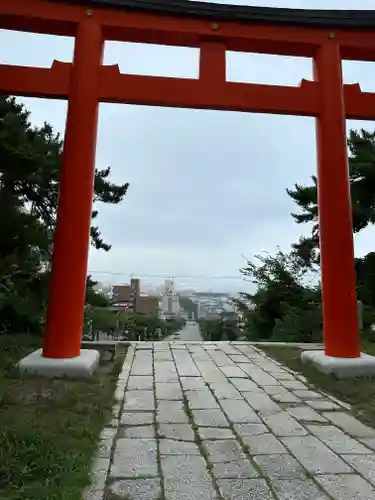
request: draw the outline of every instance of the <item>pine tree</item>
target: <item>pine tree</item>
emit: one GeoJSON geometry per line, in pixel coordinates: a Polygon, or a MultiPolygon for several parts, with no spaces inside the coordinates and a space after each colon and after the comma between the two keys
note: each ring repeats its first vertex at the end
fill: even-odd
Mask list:
{"type": "MultiPolygon", "coordinates": [[[[349,154],[349,166],[350,188],[352,204],[353,226],[354,233],[358,232],[375,222],[375,132],[369,132],[362,129],[358,131],[350,131],[348,142],[349,154]]],[[[293,245],[295,251],[308,267],[319,262],[319,238],[317,192],[317,178],[312,176],[312,185],[308,186],[295,185],[293,190],[287,189],[288,194],[301,210],[300,213],[291,213],[297,224],[312,223],[312,229],[311,236],[307,238],[301,238],[298,243],[293,245]]]]}
{"type": "MultiPolygon", "coordinates": [[[[62,138],[52,130],[52,126],[46,123],[41,127],[31,126],[29,111],[12,97],[0,95],[0,330],[24,330],[40,328],[47,299],[49,269],[57,211],[59,180],[63,146],[62,138]]],[[[95,171],[94,202],[117,204],[123,201],[129,184],[117,185],[110,181],[111,168],[95,171]]],[[[95,248],[109,251],[111,246],[102,239],[99,228],[94,224],[91,229],[91,243],[95,248]]],[[[99,211],[95,210],[92,215],[93,220],[97,217],[99,211]]]]}

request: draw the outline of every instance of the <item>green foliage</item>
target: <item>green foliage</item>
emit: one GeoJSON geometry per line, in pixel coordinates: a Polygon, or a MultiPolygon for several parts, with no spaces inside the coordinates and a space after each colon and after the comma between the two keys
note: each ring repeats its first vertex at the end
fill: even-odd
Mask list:
{"type": "Polygon", "coordinates": [[[170,319],[162,320],[160,325],[161,331],[161,337],[163,337],[171,335],[177,332],[183,328],[185,326],[186,322],[184,319],[180,318],[168,318],[170,319]]]}
{"type": "MultiPolygon", "coordinates": [[[[29,121],[29,112],[13,98],[0,95],[0,286],[0,332],[40,332],[47,302],[49,277],[54,231],[56,222],[59,181],[63,144],[59,134],[54,133],[52,127],[46,123],[41,127],[33,127],[29,121]]],[[[98,202],[118,204],[122,201],[128,189],[128,184],[116,185],[109,181],[110,168],[95,171],[95,184],[94,201],[98,202]]],[[[110,250],[110,245],[103,241],[98,227],[94,225],[91,229],[91,243],[96,249],[110,250]]],[[[93,287],[88,286],[88,301],[104,305],[102,298],[93,292],[93,287]]],[[[93,220],[99,212],[93,211],[93,220]]]]}
{"type": "MultiPolygon", "coordinates": [[[[286,331],[290,328],[289,336],[299,337],[300,341],[309,341],[312,335],[311,328],[305,321],[310,316],[322,318],[319,310],[320,294],[319,289],[306,286],[303,282],[306,270],[301,264],[300,259],[293,253],[286,254],[279,249],[274,257],[268,254],[255,256],[255,262],[248,261],[247,266],[240,271],[245,278],[256,286],[256,292],[252,294],[241,294],[234,302],[237,311],[241,317],[247,337],[251,340],[279,340],[286,335],[286,331]]],[[[315,325],[313,331],[316,337],[315,325]]]]}
{"type": "MultiPolygon", "coordinates": [[[[375,132],[370,132],[363,130],[357,131],[351,130],[348,138],[349,158],[349,175],[352,206],[353,232],[357,233],[375,222],[375,132]]],[[[295,185],[294,190],[287,190],[287,192],[300,209],[300,213],[291,214],[297,223],[312,223],[312,231],[310,237],[300,238],[299,242],[293,245],[295,256],[299,258],[304,266],[312,268],[319,263],[319,237],[317,191],[317,178],[312,176],[313,185],[307,186],[295,185]]],[[[363,327],[368,337],[375,338],[370,326],[375,323],[375,253],[371,252],[362,258],[356,258],[354,263],[357,277],[357,297],[364,304],[363,327]]]]}
{"type": "Polygon", "coordinates": [[[202,337],[205,341],[220,341],[224,340],[224,335],[223,324],[221,319],[203,319],[199,321],[199,326],[202,337]]]}
{"type": "MultiPolygon", "coordinates": [[[[247,268],[240,270],[244,277],[256,286],[256,292],[252,294],[241,294],[234,302],[237,310],[241,317],[248,338],[252,340],[271,340],[305,342],[316,342],[322,339],[322,318],[320,288],[306,285],[306,271],[317,271],[320,262],[319,243],[317,177],[313,176],[311,185],[307,186],[295,184],[294,189],[286,191],[300,209],[300,213],[291,213],[297,224],[310,224],[312,229],[309,238],[302,237],[292,247],[292,251],[287,254],[280,251],[274,256],[255,256],[255,262],[248,262],[247,268]]],[[[350,131],[348,142],[349,152],[349,171],[353,221],[353,229],[355,234],[375,222],[375,132],[360,131],[350,131]]],[[[357,292],[359,300],[363,303],[363,334],[367,340],[375,341],[375,335],[372,327],[375,323],[375,251],[354,260],[357,276],[357,292]]]]}
{"type": "Polygon", "coordinates": [[[235,341],[238,337],[239,332],[236,321],[227,319],[222,317],[215,319],[202,319],[198,322],[200,330],[202,337],[205,341],[220,341],[224,340],[235,341]]]}
{"type": "Polygon", "coordinates": [[[85,310],[85,336],[89,336],[91,331],[91,337],[95,338],[98,333],[102,332],[131,340],[157,340],[173,334],[182,329],[185,324],[184,320],[180,318],[176,318],[164,320],[154,316],[134,313],[119,312],[109,307],[95,307],[87,306],[85,310]]]}
{"type": "Polygon", "coordinates": [[[320,304],[311,303],[313,304],[308,304],[302,309],[291,307],[282,318],[275,321],[275,325],[272,332],[272,340],[286,342],[322,342],[322,316],[320,304]]]}
{"type": "Polygon", "coordinates": [[[15,365],[21,358],[40,347],[40,338],[23,335],[0,336],[0,407],[1,419],[0,442],[0,499],[8,500],[81,500],[84,488],[89,485],[91,464],[97,450],[100,432],[111,417],[113,402],[113,395],[124,358],[124,353],[120,352],[115,363],[103,363],[91,379],[58,379],[34,377],[20,377],[15,365]]]}
{"type": "Polygon", "coordinates": [[[111,302],[109,295],[104,293],[97,289],[98,282],[92,280],[90,274],[87,278],[86,289],[86,299],[85,301],[88,305],[96,307],[106,307],[110,306],[111,302]]]}
{"type": "Polygon", "coordinates": [[[357,277],[357,290],[358,298],[366,305],[375,308],[375,252],[370,252],[364,258],[355,258],[355,265],[357,277]]]}
{"type": "MultiPolygon", "coordinates": [[[[348,139],[350,188],[352,204],[353,230],[355,234],[375,222],[375,132],[370,132],[362,129],[358,131],[351,130],[348,139]]],[[[309,238],[301,238],[299,242],[294,245],[294,249],[308,267],[319,262],[319,238],[317,192],[317,178],[312,176],[312,185],[308,186],[295,185],[293,190],[287,189],[287,193],[299,207],[300,213],[292,213],[293,218],[298,224],[305,223],[312,223],[312,232],[309,238]]]]}
{"type": "Polygon", "coordinates": [[[187,314],[188,314],[189,318],[193,319],[198,317],[198,305],[188,297],[180,296],[179,299],[180,305],[187,314]]]}

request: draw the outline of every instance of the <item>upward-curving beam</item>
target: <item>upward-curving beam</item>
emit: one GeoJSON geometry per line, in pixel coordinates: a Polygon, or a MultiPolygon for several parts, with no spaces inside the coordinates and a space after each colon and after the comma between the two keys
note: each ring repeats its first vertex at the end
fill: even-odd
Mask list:
{"type": "Polygon", "coordinates": [[[314,57],[319,46],[330,36],[334,36],[340,44],[342,58],[375,61],[374,31],[375,27],[375,11],[344,11],[277,9],[256,7],[231,6],[181,0],[172,1],[154,0],[0,0],[0,28],[70,36],[75,36],[78,24],[87,11],[92,11],[103,26],[105,38],[109,40],[197,47],[205,40],[225,42],[227,50],[309,57],[314,57]]]}
{"type": "Polygon", "coordinates": [[[212,2],[201,2],[185,0],[57,0],[58,2],[95,7],[105,7],[119,9],[126,11],[151,13],[213,20],[272,24],[280,26],[291,26],[327,28],[375,28],[375,10],[325,10],[280,8],[249,6],[219,4],[212,2]]]}

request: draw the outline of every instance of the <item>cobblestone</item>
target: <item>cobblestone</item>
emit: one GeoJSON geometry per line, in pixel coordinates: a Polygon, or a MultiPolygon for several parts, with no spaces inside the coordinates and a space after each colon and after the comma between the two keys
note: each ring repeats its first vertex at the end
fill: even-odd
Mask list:
{"type": "Polygon", "coordinates": [[[243,355],[239,354],[233,354],[228,356],[234,363],[249,363],[249,358],[243,355]]]}
{"type": "Polygon", "coordinates": [[[208,388],[206,388],[199,391],[186,391],[185,396],[191,409],[219,409],[219,406],[216,400],[213,396],[211,392],[208,388]]]}
{"type": "Polygon", "coordinates": [[[153,426],[141,426],[139,427],[127,427],[122,431],[123,435],[122,437],[129,438],[155,438],[155,430],[153,426]]]}
{"type": "Polygon", "coordinates": [[[168,383],[160,382],[155,384],[156,394],[156,398],[162,400],[182,400],[182,394],[181,387],[179,383],[168,383]]]}
{"type": "Polygon", "coordinates": [[[153,377],[151,376],[136,376],[134,375],[129,377],[128,386],[128,388],[127,386],[128,391],[137,390],[152,390],[153,388],[153,377]]]}
{"type": "Polygon", "coordinates": [[[304,403],[308,405],[314,409],[318,411],[324,411],[340,409],[339,405],[329,400],[323,400],[317,399],[319,400],[304,401],[304,403]]]}
{"type": "Polygon", "coordinates": [[[261,386],[274,386],[279,384],[274,377],[268,374],[264,371],[260,369],[256,369],[252,364],[248,365],[240,364],[241,368],[249,375],[254,382],[261,386]]]}
{"type": "Polygon", "coordinates": [[[178,375],[176,371],[175,365],[173,361],[157,361],[154,363],[155,375],[155,380],[158,384],[158,382],[178,382],[178,375]]]}
{"type": "Polygon", "coordinates": [[[160,453],[162,455],[200,455],[200,450],[195,442],[186,442],[168,439],[162,439],[159,441],[160,453]]]}
{"type": "Polygon", "coordinates": [[[287,395],[294,397],[295,397],[290,390],[281,385],[278,385],[274,386],[264,386],[261,390],[272,396],[276,396],[287,395]]]}
{"type": "MultiPolygon", "coordinates": [[[[288,479],[280,480],[272,482],[272,486],[277,496],[278,500],[331,500],[311,479],[303,478],[305,479],[290,478],[288,479]]],[[[351,500],[354,500],[354,496],[351,500]]]]}
{"type": "Polygon", "coordinates": [[[322,398],[323,396],[321,394],[314,391],[308,390],[294,390],[294,395],[301,399],[305,400],[309,399],[322,398]]]}
{"type": "Polygon", "coordinates": [[[204,389],[206,386],[204,379],[201,377],[182,377],[180,378],[181,384],[184,390],[197,390],[204,389]]]}
{"type": "Polygon", "coordinates": [[[263,390],[251,380],[250,379],[238,378],[233,378],[232,377],[231,382],[239,391],[243,392],[247,391],[256,392],[263,392],[263,390]]]}
{"type": "Polygon", "coordinates": [[[208,440],[213,439],[217,440],[226,439],[234,439],[234,435],[232,430],[228,428],[204,427],[199,427],[197,431],[201,439],[208,440]]]}
{"type": "Polygon", "coordinates": [[[126,500],[159,500],[162,493],[160,479],[134,479],[132,480],[123,480],[115,481],[109,486],[108,490],[111,495],[115,495],[120,498],[126,498],[126,500]]]}
{"type": "Polygon", "coordinates": [[[348,407],[329,395],[311,389],[299,375],[291,372],[245,343],[214,343],[156,342],[130,346],[119,383],[124,400],[115,403],[111,422],[102,431],[98,445],[97,457],[92,467],[92,484],[84,493],[83,500],[102,500],[106,498],[124,498],[132,500],[277,500],[373,500],[375,496],[375,430],[363,424],[350,414],[348,407]]]}
{"type": "Polygon", "coordinates": [[[343,412],[325,412],[323,415],[327,418],[334,424],[342,429],[342,430],[355,437],[359,437],[363,438],[370,437],[375,437],[375,429],[369,427],[365,425],[358,420],[353,416],[343,412]]]}
{"type": "Polygon", "coordinates": [[[251,478],[260,476],[248,459],[239,459],[232,462],[221,462],[213,464],[212,473],[216,479],[226,479],[231,478],[235,479],[240,478],[251,478]]]}
{"type": "Polygon", "coordinates": [[[160,423],[158,433],[160,437],[177,440],[186,441],[195,441],[194,433],[192,427],[188,424],[166,424],[160,423]]]}
{"type": "Polygon", "coordinates": [[[203,445],[209,457],[209,461],[213,463],[222,462],[234,462],[240,460],[245,459],[245,456],[241,449],[239,443],[235,440],[231,440],[226,440],[203,441],[203,445]]]}
{"type": "Polygon", "coordinates": [[[264,415],[275,413],[281,412],[281,407],[270,398],[267,394],[263,393],[243,392],[243,395],[253,409],[264,415]]]}
{"type": "Polygon", "coordinates": [[[165,500],[220,500],[214,488],[211,480],[193,480],[188,483],[183,483],[178,479],[168,479],[164,483],[165,500]]]}
{"type": "Polygon", "coordinates": [[[298,423],[289,413],[285,412],[281,412],[279,413],[263,417],[264,422],[270,429],[272,433],[276,436],[303,436],[307,434],[307,430],[298,423]]]}
{"type": "Polygon", "coordinates": [[[265,475],[271,478],[279,478],[300,477],[305,478],[306,476],[305,471],[301,465],[289,454],[281,454],[277,455],[265,455],[255,456],[255,461],[263,473],[265,475]]]}
{"type": "Polygon", "coordinates": [[[153,423],[155,419],[155,414],[152,412],[128,412],[124,411],[121,416],[121,420],[120,421],[121,425],[145,425],[153,423]]]}
{"type": "Polygon", "coordinates": [[[155,439],[118,439],[116,443],[110,475],[114,477],[148,477],[158,477],[157,460],[157,444],[155,439]]]}
{"type": "Polygon", "coordinates": [[[246,401],[242,400],[222,400],[221,405],[229,420],[234,423],[262,423],[259,417],[246,401]]]}
{"type": "Polygon", "coordinates": [[[364,479],[361,476],[353,474],[345,474],[341,475],[333,475],[317,476],[316,480],[331,496],[335,500],[373,500],[375,497],[375,489],[364,479]]]}
{"type": "Polygon", "coordinates": [[[232,384],[228,383],[222,383],[218,384],[210,384],[211,389],[213,392],[216,398],[221,399],[231,399],[229,400],[238,399],[243,399],[242,395],[240,393],[232,384]]]}
{"type": "Polygon", "coordinates": [[[360,441],[366,446],[372,450],[374,450],[375,452],[375,438],[361,438],[360,441]]]}
{"type": "Polygon", "coordinates": [[[237,433],[241,436],[251,436],[255,435],[264,434],[268,432],[268,431],[267,427],[263,424],[234,424],[234,428],[237,433]]]}
{"type": "Polygon", "coordinates": [[[188,417],[185,411],[182,403],[177,401],[165,401],[163,400],[158,402],[158,409],[156,417],[157,422],[162,423],[188,423],[188,417]]]}
{"type": "Polygon", "coordinates": [[[312,434],[316,436],[335,452],[338,454],[352,453],[353,454],[366,454],[370,451],[363,444],[352,438],[336,427],[332,426],[328,426],[308,425],[307,428],[312,434]]]}
{"type": "Polygon", "coordinates": [[[350,464],[353,468],[370,482],[375,487],[375,454],[368,454],[366,455],[343,455],[343,459],[350,464]]]}
{"type": "Polygon", "coordinates": [[[281,380],[281,384],[286,388],[294,391],[297,390],[307,390],[307,386],[301,382],[296,380],[294,376],[292,379],[281,380]]]}
{"type": "Polygon", "coordinates": [[[314,436],[307,436],[303,437],[294,437],[282,438],[282,442],[287,446],[296,458],[307,470],[311,474],[349,473],[352,472],[351,468],[344,462],[332,451],[314,436]]]}
{"type": "Polygon", "coordinates": [[[228,427],[229,423],[224,414],[221,410],[212,409],[210,410],[192,410],[193,420],[195,424],[199,426],[214,427],[228,427]]]}
{"type": "Polygon", "coordinates": [[[140,390],[138,391],[127,391],[125,396],[124,411],[137,411],[141,410],[146,411],[151,411],[155,409],[154,396],[153,391],[140,390]]]}
{"type": "Polygon", "coordinates": [[[280,403],[301,403],[302,401],[294,395],[291,393],[287,393],[283,394],[276,394],[271,397],[277,402],[280,403]]]}
{"type": "Polygon", "coordinates": [[[261,479],[226,479],[218,481],[219,488],[222,495],[225,500],[248,500],[253,498],[259,500],[275,500],[270,489],[265,480],[261,479]]]}
{"type": "Polygon", "coordinates": [[[268,454],[266,455],[274,454],[287,453],[287,451],[283,445],[274,435],[270,434],[264,434],[260,435],[248,436],[243,436],[243,440],[248,447],[250,452],[252,455],[263,454],[268,454]]]}
{"type": "Polygon", "coordinates": [[[328,422],[327,419],[313,409],[306,406],[300,406],[294,407],[287,408],[288,413],[289,413],[296,419],[301,421],[310,422],[328,422]]]}
{"type": "MultiPolygon", "coordinates": [[[[227,378],[246,378],[247,376],[246,374],[240,367],[233,364],[234,365],[229,365],[223,366],[222,365],[221,370],[227,378]]],[[[245,365],[241,365],[242,368],[245,365]]]]}
{"type": "Polygon", "coordinates": [[[188,484],[198,480],[200,481],[210,481],[211,477],[206,466],[206,462],[202,456],[188,455],[180,455],[176,456],[161,456],[161,465],[163,473],[165,479],[176,479],[178,478],[181,484],[188,484]]]}

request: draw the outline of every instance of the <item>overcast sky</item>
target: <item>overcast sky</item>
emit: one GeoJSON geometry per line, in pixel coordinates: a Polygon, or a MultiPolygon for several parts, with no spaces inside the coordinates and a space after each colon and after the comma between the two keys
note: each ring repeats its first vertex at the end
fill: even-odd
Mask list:
{"type": "MultiPolygon", "coordinates": [[[[96,279],[106,282],[127,282],[130,274],[139,275],[146,284],[154,281],[151,275],[176,276],[179,286],[235,292],[247,286],[239,280],[219,278],[238,276],[238,270],[245,262],[242,255],[251,258],[254,254],[264,251],[275,252],[278,245],[287,250],[307,228],[296,225],[289,214],[295,208],[284,190],[296,183],[307,183],[316,169],[314,120],[309,118],[119,105],[100,106],[100,120],[96,163],[99,168],[112,167],[112,182],[130,182],[129,194],[120,206],[100,206],[100,227],[104,237],[112,246],[110,253],[90,251],[89,269],[96,279]],[[214,276],[210,279],[182,278],[188,276],[214,276]]],[[[130,44],[107,43],[104,63],[119,63],[122,72],[165,76],[196,77],[198,70],[198,51],[194,49],[172,48],[130,44]]],[[[227,80],[274,84],[297,85],[302,78],[312,78],[311,61],[307,59],[228,53],[227,80]]],[[[47,43],[43,36],[0,31],[0,63],[49,67],[53,60],[72,61],[73,40],[50,36],[47,43]]],[[[221,3],[280,7],[341,9],[375,9],[375,0],[229,0],[221,3]]],[[[50,122],[56,131],[64,132],[67,104],[63,101],[24,99],[30,110],[33,123],[50,122]]],[[[359,82],[364,90],[375,92],[375,66],[371,63],[344,63],[344,79],[346,83],[359,82]]],[[[374,249],[374,229],[368,229],[355,238],[356,255],[362,255],[374,249]]],[[[375,129],[372,123],[348,121],[347,127],[375,129]]]]}

